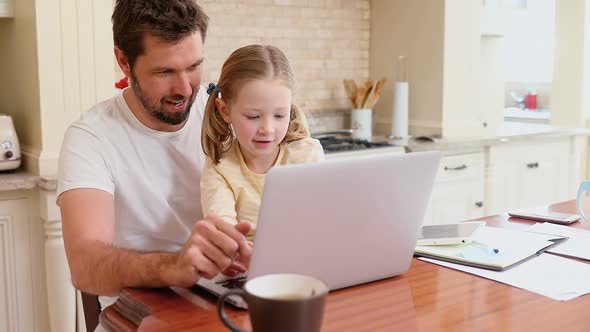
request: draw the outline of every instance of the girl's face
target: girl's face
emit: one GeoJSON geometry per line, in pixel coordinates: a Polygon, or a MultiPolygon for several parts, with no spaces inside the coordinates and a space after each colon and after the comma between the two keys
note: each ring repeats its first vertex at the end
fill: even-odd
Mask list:
{"type": "Polygon", "coordinates": [[[225,121],[231,124],[245,159],[248,164],[261,161],[263,165],[270,162],[269,168],[276,158],[279,151],[279,145],[287,133],[289,125],[292,94],[291,90],[279,80],[275,79],[248,80],[239,90],[235,100],[229,106],[221,99],[216,100],[219,109],[225,121]]]}

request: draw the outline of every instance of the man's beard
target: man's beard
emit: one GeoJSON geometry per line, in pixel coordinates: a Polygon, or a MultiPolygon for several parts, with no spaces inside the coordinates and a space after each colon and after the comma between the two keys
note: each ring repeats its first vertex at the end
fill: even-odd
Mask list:
{"type": "MultiPolygon", "coordinates": [[[[166,124],[175,125],[182,124],[188,117],[193,103],[197,95],[198,89],[194,91],[187,102],[184,110],[180,112],[170,112],[166,110],[164,106],[165,102],[164,98],[161,98],[158,102],[155,98],[151,98],[145,95],[138,81],[132,72],[130,83],[131,87],[144,109],[148,111],[153,117],[166,124]]],[[[177,95],[170,98],[165,98],[170,100],[180,100],[185,98],[181,95],[177,95]]]]}

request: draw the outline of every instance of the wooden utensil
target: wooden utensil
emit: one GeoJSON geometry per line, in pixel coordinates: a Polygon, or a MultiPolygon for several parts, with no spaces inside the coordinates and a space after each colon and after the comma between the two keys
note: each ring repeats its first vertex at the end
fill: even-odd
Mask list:
{"type": "Polygon", "coordinates": [[[386,79],[382,79],[376,82],[371,95],[368,99],[365,106],[363,107],[369,108],[373,108],[378,101],[380,97],[381,92],[387,80],[386,79]]]}
{"type": "Polygon", "coordinates": [[[362,102],[366,93],[365,83],[361,83],[357,88],[355,100],[355,104],[354,108],[362,108],[362,102]]]}
{"type": "Polygon", "coordinates": [[[374,83],[374,81],[372,80],[368,80],[363,83],[364,92],[359,104],[359,108],[366,108],[366,104],[367,100],[371,93],[374,83]]]}
{"type": "Polygon", "coordinates": [[[357,88],[356,84],[354,80],[346,79],[342,81],[345,89],[346,94],[350,101],[353,108],[357,107],[356,106],[356,98],[357,88]]]}

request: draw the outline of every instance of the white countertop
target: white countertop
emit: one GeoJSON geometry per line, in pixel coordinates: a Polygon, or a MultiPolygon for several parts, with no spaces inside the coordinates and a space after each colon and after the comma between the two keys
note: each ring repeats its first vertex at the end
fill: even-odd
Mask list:
{"type": "Polygon", "coordinates": [[[405,146],[407,147],[407,151],[412,152],[434,150],[440,150],[446,155],[457,154],[481,151],[487,146],[501,144],[505,144],[511,142],[526,142],[546,138],[564,137],[578,135],[590,135],[590,129],[582,128],[564,128],[543,124],[519,122],[510,122],[506,121],[498,127],[494,134],[486,137],[460,138],[447,139],[443,138],[434,138],[433,142],[418,141],[413,138],[409,138],[402,140],[393,140],[392,143],[405,146]]]}
{"type": "Polygon", "coordinates": [[[504,108],[504,117],[508,118],[523,119],[549,120],[552,112],[548,109],[538,109],[532,110],[526,109],[522,109],[515,107],[504,108]]]}

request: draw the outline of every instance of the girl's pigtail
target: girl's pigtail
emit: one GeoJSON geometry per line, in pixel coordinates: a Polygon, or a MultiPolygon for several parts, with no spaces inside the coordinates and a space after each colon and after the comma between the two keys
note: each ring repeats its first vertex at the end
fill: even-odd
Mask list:
{"type": "Polygon", "coordinates": [[[228,123],[226,123],[216,106],[216,99],[219,97],[217,91],[213,91],[209,96],[204,114],[201,138],[201,142],[202,148],[206,156],[208,156],[214,164],[219,163],[221,156],[231,145],[227,143],[231,141],[232,135],[230,127],[228,123]]]}
{"type": "Polygon", "coordinates": [[[294,104],[291,105],[291,110],[289,128],[287,133],[284,139],[284,142],[287,143],[308,137],[310,136],[310,133],[305,115],[301,109],[294,104]]]}

